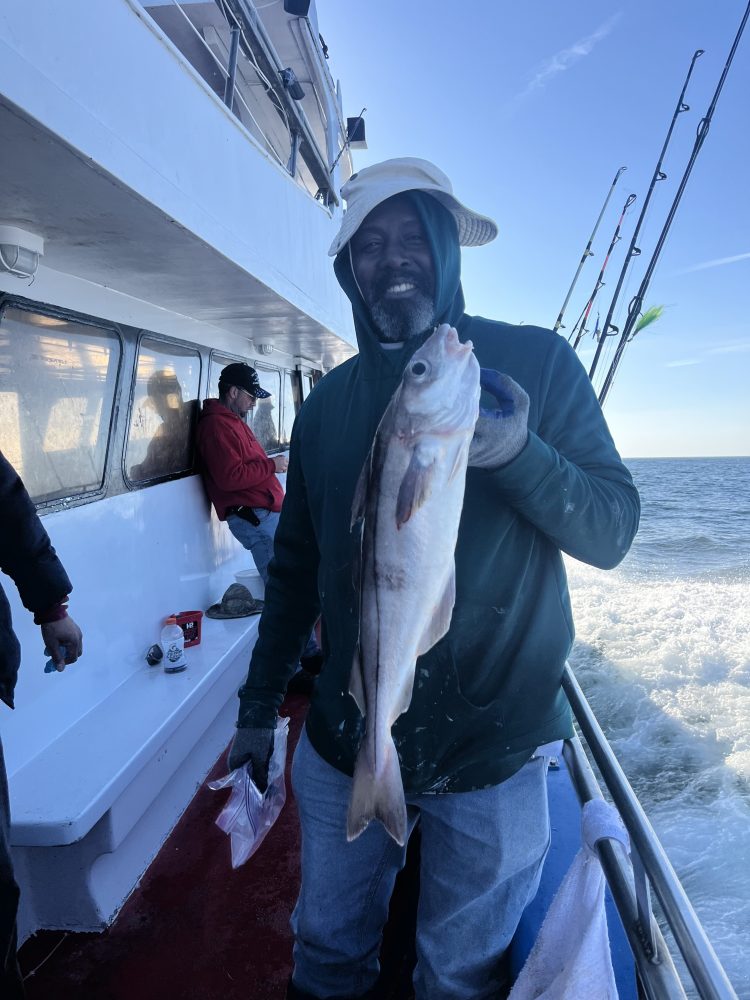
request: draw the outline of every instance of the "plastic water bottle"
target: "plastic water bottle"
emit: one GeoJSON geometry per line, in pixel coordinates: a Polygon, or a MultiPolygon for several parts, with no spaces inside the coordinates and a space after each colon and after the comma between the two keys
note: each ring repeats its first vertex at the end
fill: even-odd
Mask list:
{"type": "Polygon", "coordinates": [[[174,616],[170,616],[165,621],[161,634],[161,644],[164,655],[164,670],[168,673],[175,673],[186,669],[187,663],[184,651],[184,635],[174,616]]]}

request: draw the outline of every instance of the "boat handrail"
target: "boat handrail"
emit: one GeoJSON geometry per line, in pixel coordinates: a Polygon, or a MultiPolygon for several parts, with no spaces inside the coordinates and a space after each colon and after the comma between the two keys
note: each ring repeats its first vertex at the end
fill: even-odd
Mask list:
{"type": "MultiPolygon", "coordinates": [[[[339,200],[326,156],[321,152],[306,114],[296,101],[289,97],[283,85],[278,83],[283,67],[252,0],[216,0],[216,5],[230,32],[230,45],[225,66],[184,9],[184,0],[171,0],[184,19],[196,40],[225,79],[224,103],[231,109],[234,101],[239,102],[251,121],[267,152],[294,178],[297,174],[297,159],[301,154],[317,188],[317,195],[326,206],[339,205],[339,200]],[[282,119],[290,141],[291,150],[287,163],[283,159],[273,141],[262,127],[236,83],[237,62],[240,51],[248,65],[257,75],[267,92],[273,92],[276,109],[282,119]],[[236,24],[230,22],[224,2],[236,24]]],[[[344,130],[336,107],[339,129],[344,130]]],[[[342,130],[342,141],[347,142],[346,135],[342,130]]]]}
{"type": "MultiPolygon", "coordinates": [[[[651,907],[650,886],[656,892],[665,919],[702,1000],[737,1000],[737,996],[654,830],[597,721],[570,666],[566,662],[562,685],[582,734],[630,837],[632,867],[621,847],[607,840],[599,841],[597,847],[604,872],[631,946],[641,982],[649,1000],[669,1000],[685,997],[684,989],[651,907]]],[[[564,742],[564,753],[579,799],[584,802],[603,794],[578,736],[564,742]]]]}
{"type": "MultiPolygon", "coordinates": [[[[291,128],[293,149],[289,167],[290,172],[296,158],[296,149],[302,147],[306,164],[316,183],[325,205],[339,205],[339,199],[334,187],[328,163],[319,149],[306,115],[294,99],[290,98],[283,87],[276,94],[284,105],[285,116],[292,120],[291,128]]],[[[255,66],[259,60],[266,75],[278,77],[283,67],[252,0],[224,0],[240,26],[248,28],[256,47],[246,53],[255,66]]],[[[241,44],[243,48],[250,44],[244,31],[241,35],[241,44]]]]}

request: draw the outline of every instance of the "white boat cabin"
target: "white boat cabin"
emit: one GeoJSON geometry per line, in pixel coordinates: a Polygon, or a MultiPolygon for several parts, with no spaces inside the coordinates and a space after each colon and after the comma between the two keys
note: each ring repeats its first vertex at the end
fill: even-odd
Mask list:
{"type": "Polygon", "coordinates": [[[347,129],[311,5],[286,4],[258,10],[249,2],[141,4],[133,0],[79,0],[75,5],[39,0],[31,5],[6,4],[0,14],[0,287],[0,445],[31,493],[74,587],[69,610],[84,632],[84,657],[61,674],[45,674],[39,630],[6,583],[23,655],[14,713],[2,708],[0,723],[10,783],[14,861],[22,888],[21,941],[39,928],[98,929],[110,923],[233,733],[238,687],[246,673],[258,619],[202,620],[202,642],[186,650],[188,670],[171,676],[144,660],[167,614],[209,607],[253,560],[211,512],[194,466],[193,429],[202,399],[216,395],[219,371],[234,359],[250,362],[273,397],[254,412],[254,430],[270,453],[287,447],[295,413],[318,377],[355,351],[351,314],[326,254],[343,211],[335,193],[351,171],[347,129]]]}

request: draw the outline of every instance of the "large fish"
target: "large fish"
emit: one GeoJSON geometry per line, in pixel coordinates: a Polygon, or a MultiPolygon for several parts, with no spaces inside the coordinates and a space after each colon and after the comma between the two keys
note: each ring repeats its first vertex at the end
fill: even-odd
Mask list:
{"type": "Polygon", "coordinates": [[[412,357],[376,432],[374,443],[359,479],[352,511],[352,525],[362,522],[360,578],[360,632],[350,680],[350,691],[367,723],[356,761],[347,824],[347,838],[352,841],[376,817],[400,845],[406,838],[406,809],[398,756],[390,728],[410,704],[417,658],[429,650],[448,630],[455,600],[455,549],[463,501],[468,452],[479,410],[480,370],[470,341],[462,345],[455,330],[443,323],[412,357]]]}

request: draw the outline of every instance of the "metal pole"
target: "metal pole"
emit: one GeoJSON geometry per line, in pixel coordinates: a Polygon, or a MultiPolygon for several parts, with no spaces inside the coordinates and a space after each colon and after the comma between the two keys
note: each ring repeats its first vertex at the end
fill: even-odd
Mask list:
{"type": "Polygon", "coordinates": [[[618,171],[613,181],[592,232],[585,249],[561,309],[552,331],[557,332],[562,325],[562,318],[581,271],[583,265],[588,257],[593,255],[591,249],[594,238],[607,206],[616,185],[621,175],[627,169],[624,165],[618,171]]]}
{"type": "MultiPolygon", "coordinates": [[[[694,53],[673,114],[666,137],[659,156],[644,203],[638,218],[627,254],[624,261],[596,350],[588,376],[593,382],[593,376],[596,370],[606,338],[612,325],[612,319],[617,301],[630,263],[634,257],[640,255],[641,251],[637,246],[636,242],[657,182],[666,179],[666,175],[661,168],[678,116],[689,109],[689,105],[684,103],[684,98],[696,61],[705,51],[699,49],[694,53]]],[[[615,333],[619,331],[614,327],[615,333]]]]}
{"type": "Polygon", "coordinates": [[[227,78],[225,82],[224,101],[225,105],[231,109],[233,104],[234,97],[236,73],[240,34],[240,29],[237,25],[230,28],[230,46],[227,78]]]}
{"type": "MultiPolygon", "coordinates": [[[[647,1000],[686,1000],[686,994],[665,941],[651,912],[642,926],[633,880],[632,866],[620,845],[605,839],[597,842],[596,848],[612,897],[621,919],[633,956],[640,985],[647,1000]],[[644,934],[644,926],[649,930],[644,934]]],[[[564,742],[563,755],[573,785],[582,804],[595,798],[603,798],[600,788],[579,738],[575,736],[564,742]]]]}
{"type": "Polygon", "coordinates": [[[597,766],[645,867],[691,975],[703,1000],[736,1000],[737,996],[707,937],[683,888],[641,805],[630,786],[591,709],[570,667],[566,663],[562,685],[597,766]]]}
{"type": "Polygon", "coordinates": [[[297,130],[293,130],[291,136],[291,148],[289,160],[287,166],[288,171],[293,178],[296,174],[296,170],[298,154],[301,142],[301,133],[297,130]]]}

